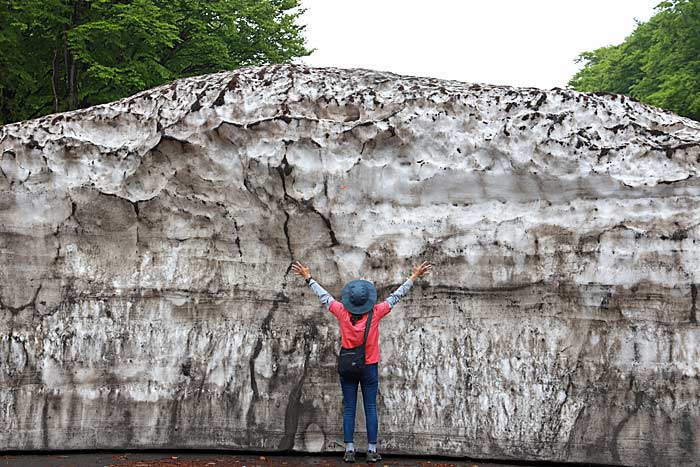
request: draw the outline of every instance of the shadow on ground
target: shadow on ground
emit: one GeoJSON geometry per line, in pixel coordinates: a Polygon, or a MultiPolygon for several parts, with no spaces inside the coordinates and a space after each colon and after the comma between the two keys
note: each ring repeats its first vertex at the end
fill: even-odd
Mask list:
{"type": "Polygon", "coordinates": [[[368,464],[365,460],[364,453],[359,453],[357,462],[350,464],[343,462],[341,453],[321,456],[293,455],[227,454],[219,452],[138,451],[134,452],[102,451],[88,452],[8,453],[0,456],[0,467],[349,467],[353,465],[385,467],[558,467],[573,467],[594,466],[594,464],[584,464],[524,463],[483,462],[475,460],[449,459],[433,459],[390,456],[385,455],[381,461],[375,464],[368,464]]]}

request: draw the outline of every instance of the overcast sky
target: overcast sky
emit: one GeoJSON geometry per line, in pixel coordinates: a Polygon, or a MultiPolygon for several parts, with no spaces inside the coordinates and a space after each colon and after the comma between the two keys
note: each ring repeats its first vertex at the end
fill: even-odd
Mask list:
{"type": "Polygon", "coordinates": [[[307,26],[305,34],[309,46],[317,51],[299,62],[314,66],[358,67],[389,71],[402,74],[460,80],[460,81],[546,88],[564,87],[570,78],[581,66],[573,62],[580,52],[622,42],[635,28],[635,20],[646,21],[651,17],[659,0],[335,0],[300,0],[306,11],[300,21],[307,26]]]}

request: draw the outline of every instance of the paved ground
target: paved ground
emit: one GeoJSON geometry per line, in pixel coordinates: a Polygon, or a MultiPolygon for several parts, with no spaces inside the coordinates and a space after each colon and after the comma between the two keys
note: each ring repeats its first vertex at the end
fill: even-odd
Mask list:
{"type": "MultiPolygon", "coordinates": [[[[74,453],[68,452],[41,454],[17,454],[0,455],[0,467],[348,467],[352,465],[342,462],[342,455],[324,456],[235,455],[216,452],[100,452],[74,453]]],[[[436,459],[432,460],[403,457],[386,456],[375,466],[380,467],[516,467],[524,466],[533,467],[554,467],[554,464],[537,464],[531,463],[519,464],[491,463],[472,460],[446,459],[436,459]]],[[[368,466],[364,459],[364,454],[359,454],[359,461],[353,465],[368,466]]]]}

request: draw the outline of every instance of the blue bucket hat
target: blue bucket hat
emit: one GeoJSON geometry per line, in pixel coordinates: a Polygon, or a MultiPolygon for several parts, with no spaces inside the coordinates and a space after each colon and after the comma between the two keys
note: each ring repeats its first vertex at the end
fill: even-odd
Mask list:
{"type": "Polygon", "coordinates": [[[375,304],[377,299],[377,290],[371,282],[364,280],[353,280],[345,285],[342,291],[342,302],[345,308],[352,314],[361,315],[369,312],[375,304]]]}

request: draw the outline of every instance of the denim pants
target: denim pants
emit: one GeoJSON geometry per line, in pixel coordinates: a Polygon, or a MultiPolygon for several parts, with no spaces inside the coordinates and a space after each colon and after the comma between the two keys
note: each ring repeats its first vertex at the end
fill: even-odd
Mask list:
{"type": "Polygon", "coordinates": [[[354,442],[354,432],[358,384],[361,385],[366,422],[368,442],[377,444],[378,422],[376,400],[378,389],[378,363],[373,364],[365,365],[362,375],[359,379],[346,379],[340,375],[340,381],[343,394],[343,419],[344,441],[346,443],[354,442]]]}

